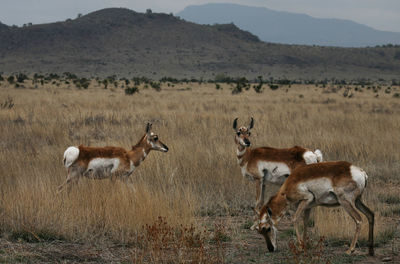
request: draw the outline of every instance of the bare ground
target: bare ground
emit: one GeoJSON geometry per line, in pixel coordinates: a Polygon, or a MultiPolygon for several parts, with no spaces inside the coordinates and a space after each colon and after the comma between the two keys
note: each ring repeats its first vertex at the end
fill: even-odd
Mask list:
{"type": "MultiPolygon", "coordinates": [[[[10,238],[6,234],[0,240],[0,263],[130,263],[134,262],[133,246],[112,243],[92,244],[66,241],[62,240],[32,242],[28,242],[20,238],[10,238]]],[[[292,226],[288,217],[282,220],[279,226],[278,243],[278,252],[268,253],[263,237],[256,232],[249,229],[249,223],[251,223],[251,214],[228,217],[203,217],[199,219],[208,228],[212,228],[212,223],[224,223],[228,221],[230,227],[227,231],[227,238],[223,244],[224,254],[223,258],[226,263],[238,264],[243,263],[296,263],[293,251],[288,248],[289,241],[294,241],[294,235],[292,226]],[[229,233],[234,230],[234,234],[229,233]]],[[[307,254],[302,253],[298,255],[298,260],[302,263],[342,263],[400,263],[400,230],[399,217],[391,219],[398,224],[394,239],[384,244],[378,241],[378,245],[375,249],[375,256],[371,257],[367,253],[367,246],[361,242],[353,256],[349,256],[344,253],[350,241],[322,241],[322,254],[317,253],[316,248],[310,248],[307,254]]],[[[314,241],[314,246],[318,243],[314,241]]]]}

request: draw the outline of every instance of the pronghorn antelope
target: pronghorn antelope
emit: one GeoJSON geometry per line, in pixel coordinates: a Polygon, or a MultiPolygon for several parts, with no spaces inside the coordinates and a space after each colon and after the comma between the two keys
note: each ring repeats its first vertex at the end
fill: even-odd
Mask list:
{"type": "Polygon", "coordinates": [[[252,117],[249,125],[237,128],[237,122],[238,118],[236,118],[233,123],[233,128],[235,131],[235,142],[237,145],[237,161],[241,168],[242,175],[252,181],[256,182],[256,196],[257,201],[255,207],[258,210],[264,203],[265,187],[265,183],[268,182],[281,185],[289,175],[292,170],[299,166],[314,163],[321,162],[323,158],[320,150],[313,151],[297,146],[285,149],[279,149],[268,147],[251,148],[250,145],[249,137],[251,133],[250,131],[254,125],[254,120],[252,117]]]}
{"type": "Polygon", "coordinates": [[[83,176],[94,179],[102,179],[115,177],[127,180],[133,172],[141,163],[144,160],[151,150],[156,150],[164,152],[168,152],[168,147],[159,140],[158,136],[151,131],[152,124],[148,123],[146,127],[146,132],[139,142],[128,151],[123,148],[110,146],[104,147],[86,147],[81,145],[78,147],[72,146],[66,149],[63,160],[64,164],[68,171],[67,181],[59,187],[57,191],[61,191],[65,186],[77,181],[83,176]]]}
{"type": "Polygon", "coordinates": [[[257,212],[259,216],[259,224],[257,228],[258,232],[262,234],[266,240],[269,251],[273,251],[277,249],[276,242],[277,229],[275,227],[282,216],[290,205],[294,205],[297,209],[293,217],[293,222],[295,229],[298,242],[303,243],[307,236],[307,225],[311,208],[318,206],[325,206],[329,207],[338,206],[342,206],[348,214],[352,217],[356,224],[356,228],[355,233],[349,248],[346,252],[348,255],[354,252],[356,243],[360,232],[362,219],[359,213],[360,211],[367,217],[369,224],[369,254],[374,255],[373,242],[374,214],[361,200],[361,196],[367,184],[367,175],[365,171],[345,161],[338,161],[336,162],[324,162],[300,167],[294,170],[275,195],[271,197],[267,204],[262,207],[261,211],[257,212]],[[300,236],[299,227],[300,216],[304,211],[303,222],[304,226],[303,233],[303,242],[300,236]]]}

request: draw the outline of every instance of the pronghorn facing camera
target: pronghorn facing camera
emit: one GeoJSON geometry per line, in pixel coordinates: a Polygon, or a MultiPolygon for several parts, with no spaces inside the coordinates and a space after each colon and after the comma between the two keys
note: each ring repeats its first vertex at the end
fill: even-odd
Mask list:
{"type": "Polygon", "coordinates": [[[66,149],[63,161],[68,173],[67,179],[65,183],[58,187],[58,191],[61,191],[65,185],[69,186],[74,182],[78,181],[83,176],[94,179],[102,179],[114,177],[128,180],[129,177],[147,156],[151,150],[156,150],[164,152],[168,152],[168,147],[159,140],[158,136],[151,131],[152,124],[148,123],[146,127],[146,132],[136,145],[130,150],[125,150],[124,148],[111,146],[103,147],[86,147],[81,145],[78,147],[72,146],[66,149]]]}
{"type": "Polygon", "coordinates": [[[352,217],[356,224],[356,228],[355,233],[349,248],[346,253],[351,254],[354,250],[361,228],[362,219],[360,215],[360,211],[367,217],[369,224],[369,254],[374,255],[373,240],[374,214],[361,200],[362,193],[366,187],[368,177],[365,171],[345,161],[339,161],[337,162],[324,162],[305,166],[295,169],[281,187],[276,195],[270,198],[267,204],[263,206],[259,213],[259,224],[257,228],[258,232],[262,234],[266,240],[269,251],[276,250],[276,226],[278,222],[290,205],[295,205],[297,209],[293,217],[293,222],[295,229],[298,242],[303,243],[307,236],[307,225],[311,208],[318,206],[325,206],[329,207],[338,206],[342,206],[348,214],[352,217]],[[303,242],[300,236],[299,227],[299,220],[304,211],[303,222],[304,226],[303,233],[303,242]]]}
{"type": "Polygon", "coordinates": [[[323,158],[320,150],[313,151],[297,146],[285,149],[281,149],[266,147],[250,148],[251,144],[249,140],[250,132],[254,125],[254,120],[252,117],[248,126],[237,127],[237,122],[238,118],[236,118],[233,123],[233,128],[235,131],[235,142],[237,145],[237,161],[241,168],[242,175],[252,181],[256,181],[256,198],[257,200],[255,208],[259,209],[264,203],[265,187],[265,183],[268,182],[281,185],[289,175],[293,169],[299,166],[314,163],[321,162],[323,158]]]}

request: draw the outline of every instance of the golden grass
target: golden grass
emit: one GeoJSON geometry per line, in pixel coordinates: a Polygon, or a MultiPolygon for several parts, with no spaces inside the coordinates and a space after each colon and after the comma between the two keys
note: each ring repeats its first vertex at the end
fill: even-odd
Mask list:
{"type": "MultiPolygon", "coordinates": [[[[159,216],[165,217],[170,225],[193,224],[195,215],[224,213],[236,214],[248,209],[255,201],[254,186],[242,177],[236,161],[232,125],[233,118],[239,117],[239,123],[247,123],[250,116],[256,118],[251,140],[254,146],[288,147],[295,145],[321,149],[326,160],[347,160],[365,169],[370,178],[364,200],[377,214],[377,235],[392,227],[380,213],[386,205],[377,198],[389,185],[400,186],[399,175],[400,141],[394,137],[400,130],[400,100],[380,91],[378,99],[372,91],[354,92],[354,98],[343,98],[343,89],[336,93],[328,93],[329,89],[304,86],[282,87],[275,91],[267,89],[261,95],[251,91],[232,96],[228,85],[222,85],[223,90],[216,91],[213,84],[187,84],[168,87],[164,85],[161,92],[141,87],[139,95],[126,96],[121,88],[103,89],[92,83],[88,90],[78,90],[65,84],[56,87],[49,84],[35,89],[16,89],[3,82],[0,86],[0,102],[11,96],[16,104],[12,109],[0,109],[0,196],[0,220],[2,231],[27,232],[35,236],[46,234],[77,240],[97,240],[110,239],[122,242],[132,242],[142,225],[151,223],[159,216]],[[130,148],[143,134],[147,120],[153,122],[153,129],[170,149],[168,153],[152,152],[132,176],[135,188],[133,189],[121,182],[82,180],[70,194],[55,195],[56,188],[65,180],[66,172],[62,164],[63,151],[69,146],[82,144],[96,146],[115,145],[130,148]],[[178,91],[187,87],[192,90],[178,91]]],[[[314,213],[317,233],[330,237],[352,237],[354,228],[353,222],[343,211],[318,209],[314,213]]],[[[275,191],[276,187],[268,186],[268,195],[275,191]]],[[[363,227],[363,237],[367,233],[363,227]]]]}

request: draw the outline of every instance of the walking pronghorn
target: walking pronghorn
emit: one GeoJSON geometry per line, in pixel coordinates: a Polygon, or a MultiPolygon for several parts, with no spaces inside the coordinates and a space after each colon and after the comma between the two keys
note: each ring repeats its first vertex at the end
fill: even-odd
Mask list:
{"type": "Polygon", "coordinates": [[[168,152],[168,147],[159,140],[158,136],[151,131],[152,124],[148,123],[146,127],[146,132],[139,142],[128,151],[123,148],[110,146],[104,147],[86,147],[81,145],[78,147],[72,146],[66,149],[63,160],[64,164],[68,171],[68,175],[65,183],[58,187],[59,192],[63,189],[65,185],[70,186],[71,183],[79,180],[79,178],[83,176],[94,179],[102,179],[114,177],[126,180],[141,163],[144,160],[151,150],[156,150],[164,152],[168,152]]]}
{"type": "Polygon", "coordinates": [[[294,170],[278,191],[258,213],[260,222],[257,229],[265,238],[269,251],[276,251],[276,237],[277,231],[275,227],[282,216],[290,205],[295,205],[297,209],[293,219],[298,242],[302,244],[307,236],[307,225],[311,208],[318,206],[342,206],[348,214],[352,217],[356,224],[356,230],[349,249],[345,252],[349,254],[354,252],[356,243],[360,232],[362,219],[359,213],[360,211],[367,217],[369,224],[369,254],[374,255],[373,243],[374,213],[366,206],[361,202],[361,196],[367,184],[367,175],[365,171],[345,161],[339,161],[337,162],[324,162],[300,167],[294,170]],[[303,242],[300,237],[299,226],[300,215],[304,212],[303,221],[304,225],[303,238],[303,242]]]}
{"type": "Polygon", "coordinates": [[[250,132],[254,125],[254,119],[251,118],[249,126],[243,126],[237,129],[237,122],[238,118],[236,118],[233,123],[233,128],[235,131],[235,142],[237,145],[237,159],[241,169],[242,175],[252,181],[256,181],[256,192],[257,200],[255,208],[259,209],[264,203],[265,187],[265,183],[268,182],[281,185],[289,175],[293,169],[299,166],[314,163],[321,162],[323,158],[320,150],[313,151],[297,146],[285,149],[279,149],[267,147],[250,148],[251,144],[249,140],[250,132]]]}

